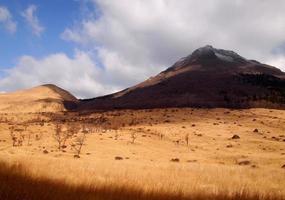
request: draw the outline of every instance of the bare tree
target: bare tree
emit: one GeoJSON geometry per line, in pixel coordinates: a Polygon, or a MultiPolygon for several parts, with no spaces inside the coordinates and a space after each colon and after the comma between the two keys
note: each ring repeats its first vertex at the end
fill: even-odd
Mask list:
{"type": "Polygon", "coordinates": [[[32,132],[27,132],[28,124],[24,124],[23,126],[24,128],[25,133],[26,131],[27,141],[27,145],[30,146],[31,145],[30,141],[31,141],[32,132]]]}
{"type": "Polygon", "coordinates": [[[189,136],[188,132],[185,136],[185,140],[187,147],[189,144],[189,136]]]}
{"type": "Polygon", "coordinates": [[[27,145],[30,146],[32,144],[30,142],[32,133],[30,132],[28,132],[27,137],[28,137],[27,140],[27,145]]]}
{"type": "Polygon", "coordinates": [[[164,136],[164,134],[160,133],[159,132],[159,136],[160,140],[162,140],[164,136]]]}
{"type": "Polygon", "coordinates": [[[74,123],[73,124],[69,124],[67,128],[67,134],[70,136],[68,137],[76,136],[80,130],[81,129],[79,125],[74,123]]]}
{"type": "Polygon", "coordinates": [[[24,132],[23,134],[24,129],[14,129],[19,132],[18,145],[19,146],[23,146],[23,143],[25,139],[25,137],[24,132]]]}
{"type": "Polygon", "coordinates": [[[83,129],[81,133],[78,135],[77,136],[73,142],[72,142],[71,146],[75,153],[74,157],[76,158],[80,158],[81,150],[82,150],[82,146],[84,145],[86,137],[86,134],[89,132],[83,129]]]}
{"type": "Polygon", "coordinates": [[[10,132],[10,135],[12,142],[13,147],[16,146],[17,140],[17,138],[14,131],[15,129],[15,127],[13,126],[9,128],[10,132]]]}
{"type": "Polygon", "coordinates": [[[135,140],[136,140],[137,136],[135,132],[132,132],[131,135],[131,139],[132,139],[131,143],[134,144],[135,140]]]}
{"type": "Polygon", "coordinates": [[[10,126],[10,136],[12,141],[12,145],[15,147],[16,146],[22,146],[25,138],[25,136],[23,132],[24,132],[24,129],[19,128],[15,128],[13,125],[11,128],[10,126]]]}
{"type": "Polygon", "coordinates": [[[24,130],[26,129],[18,128],[13,130],[15,131],[13,132],[17,132],[15,133],[16,139],[16,146],[22,146],[25,139],[24,130]]]}
{"type": "Polygon", "coordinates": [[[63,145],[64,145],[66,141],[70,136],[67,131],[63,131],[62,128],[62,126],[60,124],[56,124],[55,127],[55,132],[53,136],[57,143],[58,149],[59,150],[61,150],[63,145]]]}

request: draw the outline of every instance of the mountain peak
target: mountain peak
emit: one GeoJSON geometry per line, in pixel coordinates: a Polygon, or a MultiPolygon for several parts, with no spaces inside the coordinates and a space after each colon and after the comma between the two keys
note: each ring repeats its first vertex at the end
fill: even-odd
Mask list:
{"type": "Polygon", "coordinates": [[[181,59],[176,63],[175,62],[174,67],[180,67],[189,66],[193,64],[200,64],[203,66],[212,65],[210,66],[215,66],[220,65],[223,63],[226,65],[230,64],[231,65],[239,65],[253,62],[251,61],[246,59],[235,52],[230,50],[218,49],[210,45],[206,45],[195,50],[188,56],[181,59]]]}
{"type": "Polygon", "coordinates": [[[200,59],[215,59],[216,57],[215,53],[215,49],[211,46],[210,45],[206,45],[206,46],[196,49],[190,56],[191,60],[200,59]]]}
{"type": "Polygon", "coordinates": [[[193,51],[208,51],[216,49],[211,45],[206,45],[204,46],[203,46],[193,51]]]}
{"type": "Polygon", "coordinates": [[[39,86],[41,87],[45,87],[53,89],[55,88],[59,88],[57,85],[48,83],[49,84],[44,84],[39,86]]]}
{"type": "Polygon", "coordinates": [[[0,94],[0,113],[3,112],[15,113],[20,112],[24,113],[27,112],[53,112],[69,110],[73,109],[77,107],[78,102],[77,98],[67,91],[55,85],[51,84],[42,85],[35,87],[31,88],[3,94],[0,94]]]}
{"type": "Polygon", "coordinates": [[[51,97],[61,99],[65,101],[77,101],[77,98],[72,95],[72,94],[58,86],[54,84],[44,84],[37,87],[32,88],[30,89],[36,91],[43,96],[48,97],[46,98],[51,97]]]}
{"type": "Polygon", "coordinates": [[[210,45],[206,45],[206,46],[199,48],[192,53],[191,56],[190,55],[192,61],[196,60],[213,59],[217,59],[224,62],[230,62],[243,63],[250,62],[235,52],[230,50],[218,49],[215,48],[210,45]]]}
{"type": "Polygon", "coordinates": [[[192,54],[179,60],[169,68],[155,76],[139,84],[119,92],[113,94],[84,101],[80,106],[81,110],[90,109],[131,108],[149,108],[172,107],[219,107],[242,108],[256,107],[275,108],[285,108],[285,96],[284,92],[285,86],[285,73],[276,68],[251,60],[245,58],[233,51],[215,48],[209,44],[205,46],[194,50],[192,54]]]}
{"type": "Polygon", "coordinates": [[[211,45],[206,45],[204,46],[199,48],[194,51],[213,51],[215,48],[211,45]]]}

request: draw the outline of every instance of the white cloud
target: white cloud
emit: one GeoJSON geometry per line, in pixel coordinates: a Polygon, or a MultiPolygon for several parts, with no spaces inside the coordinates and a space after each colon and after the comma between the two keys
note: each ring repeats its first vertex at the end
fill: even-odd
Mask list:
{"type": "MultiPolygon", "coordinates": [[[[21,57],[17,65],[7,72],[6,77],[0,81],[0,90],[12,90],[50,82],[69,90],[80,97],[92,97],[109,93],[135,84],[159,72],[172,64],[180,58],[189,54],[198,47],[210,44],[218,48],[231,49],[245,57],[269,63],[282,68],[285,59],[282,54],[274,55],[272,50],[284,44],[285,16],[284,8],[285,4],[284,0],[268,1],[253,0],[249,1],[243,0],[219,0],[215,1],[211,0],[200,1],[196,0],[122,0],[118,1],[112,0],[93,0],[94,9],[91,13],[86,13],[81,21],[77,19],[74,26],[66,28],[61,37],[65,40],[74,42],[81,50],[76,53],[74,57],[69,57],[64,54],[53,54],[40,59],[28,56],[21,57]]],[[[35,19],[34,13],[36,9],[29,7],[25,12],[31,19],[35,19]]],[[[89,12],[93,7],[89,7],[89,12]]]]}
{"type": "Polygon", "coordinates": [[[74,57],[69,57],[63,53],[52,54],[40,59],[29,56],[22,56],[19,60],[16,66],[6,70],[4,78],[0,79],[0,91],[12,91],[25,88],[28,88],[43,84],[52,83],[57,85],[69,91],[73,94],[80,98],[91,98],[98,96],[115,92],[130,85],[139,82],[141,76],[145,76],[150,71],[143,67],[136,69],[128,65],[124,60],[119,58],[117,54],[104,49],[99,49],[97,59],[99,59],[104,68],[97,64],[92,57],[92,55],[94,53],[76,50],[74,57]]]}
{"type": "Polygon", "coordinates": [[[266,61],[266,63],[272,66],[273,66],[280,68],[284,73],[285,71],[285,56],[283,55],[284,56],[280,55],[275,55],[273,56],[266,61]]]}
{"type": "Polygon", "coordinates": [[[124,59],[129,65],[138,70],[140,66],[151,67],[157,67],[157,72],[163,67],[169,66],[179,58],[189,54],[195,49],[206,44],[210,44],[218,48],[231,49],[250,59],[254,59],[262,61],[266,61],[271,54],[271,50],[285,41],[284,33],[285,27],[284,14],[285,1],[281,0],[277,0],[273,3],[269,1],[251,0],[253,1],[239,0],[230,1],[226,0],[211,1],[213,0],[198,1],[194,0],[123,0],[119,1],[107,0],[93,0],[101,14],[99,18],[86,17],[81,22],[70,28],[66,28],[62,35],[65,40],[72,41],[84,47],[90,47],[96,45],[104,48],[117,54],[119,58],[124,59]]]}
{"type": "Polygon", "coordinates": [[[13,22],[12,16],[10,12],[6,7],[0,6],[0,24],[2,23],[6,30],[11,33],[15,33],[17,29],[17,24],[14,20],[13,22]]]}
{"type": "Polygon", "coordinates": [[[35,13],[37,10],[37,6],[33,5],[29,5],[25,11],[21,13],[23,14],[22,15],[28,24],[31,28],[34,35],[39,36],[41,35],[45,28],[41,25],[35,13]]]}
{"type": "Polygon", "coordinates": [[[18,89],[33,87],[41,84],[52,83],[64,88],[68,90],[78,97],[93,97],[106,92],[114,92],[117,88],[114,86],[107,83],[104,77],[105,72],[100,67],[96,66],[88,53],[80,51],[76,51],[74,56],[71,58],[62,53],[53,54],[43,58],[39,59],[29,56],[22,56],[19,60],[16,66],[6,71],[6,76],[0,80],[0,91],[12,91],[18,89]]]}
{"type": "Polygon", "coordinates": [[[101,62],[105,72],[105,77],[106,82],[110,83],[118,88],[123,89],[130,86],[142,81],[142,77],[145,78],[156,73],[156,69],[151,67],[147,67],[143,64],[145,63],[140,64],[138,63],[135,67],[128,62],[128,61],[121,57],[120,56],[117,52],[112,51],[102,48],[101,47],[98,51],[98,57],[97,57],[101,62]]]}

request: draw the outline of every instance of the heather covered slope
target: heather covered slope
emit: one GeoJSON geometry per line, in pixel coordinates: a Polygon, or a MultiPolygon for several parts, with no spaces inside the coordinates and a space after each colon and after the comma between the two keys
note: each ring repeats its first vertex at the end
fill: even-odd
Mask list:
{"type": "Polygon", "coordinates": [[[78,102],[76,98],[68,92],[54,85],[48,84],[49,85],[44,85],[25,90],[2,94],[0,96],[0,112],[10,113],[27,112],[54,112],[63,111],[75,108],[78,102]]]}
{"type": "Polygon", "coordinates": [[[196,50],[190,55],[181,59],[172,66],[159,74],[139,84],[114,94],[82,101],[80,108],[83,110],[123,108],[151,108],[174,107],[216,107],[239,108],[259,107],[268,108],[285,108],[285,73],[274,67],[244,58],[232,51],[216,49],[211,46],[206,46],[196,50]]]}

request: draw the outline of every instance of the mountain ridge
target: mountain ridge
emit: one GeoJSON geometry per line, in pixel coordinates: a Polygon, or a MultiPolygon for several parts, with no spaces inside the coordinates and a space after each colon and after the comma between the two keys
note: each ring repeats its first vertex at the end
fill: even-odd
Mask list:
{"type": "Polygon", "coordinates": [[[29,89],[8,93],[0,94],[0,112],[43,112],[74,111],[85,112],[97,110],[126,109],[139,109],[156,108],[179,107],[191,107],[214,108],[220,107],[227,108],[270,108],[285,109],[285,73],[279,69],[259,62],[254,60],[249,60],[230,50],[217,49],[209,45],[207,45],[196,50],[191,54],[182,58],[176,62],[170,67],[156,75],[138,84],[115,93],[90,99],[83,99],[79,100],[67,91],[53,84],[47,84],[29,89]]]}
{"type": "Polygon", "coordinates": [[[238,108],[260,107],[271,108],[284,108],[285,98],[285,88],[284,83],[285,77],[285,73],[279,69],[259,62],[254,60],[249,60],[232,51],[221,49],[217,49],[209,45],[207,45],[196,50],[191,54],[181,59],[168,68],[157,75],[146,80],[136,85],[115,93],[91,99],[83,100],[79,107],[81,110],[125,108],[145,108],[168,107],[215,107],[238,108]],[[268,85],[261,85],[263,81],[268,85]],[[213,90],[214,92],[208,91],[213,90]]]}

